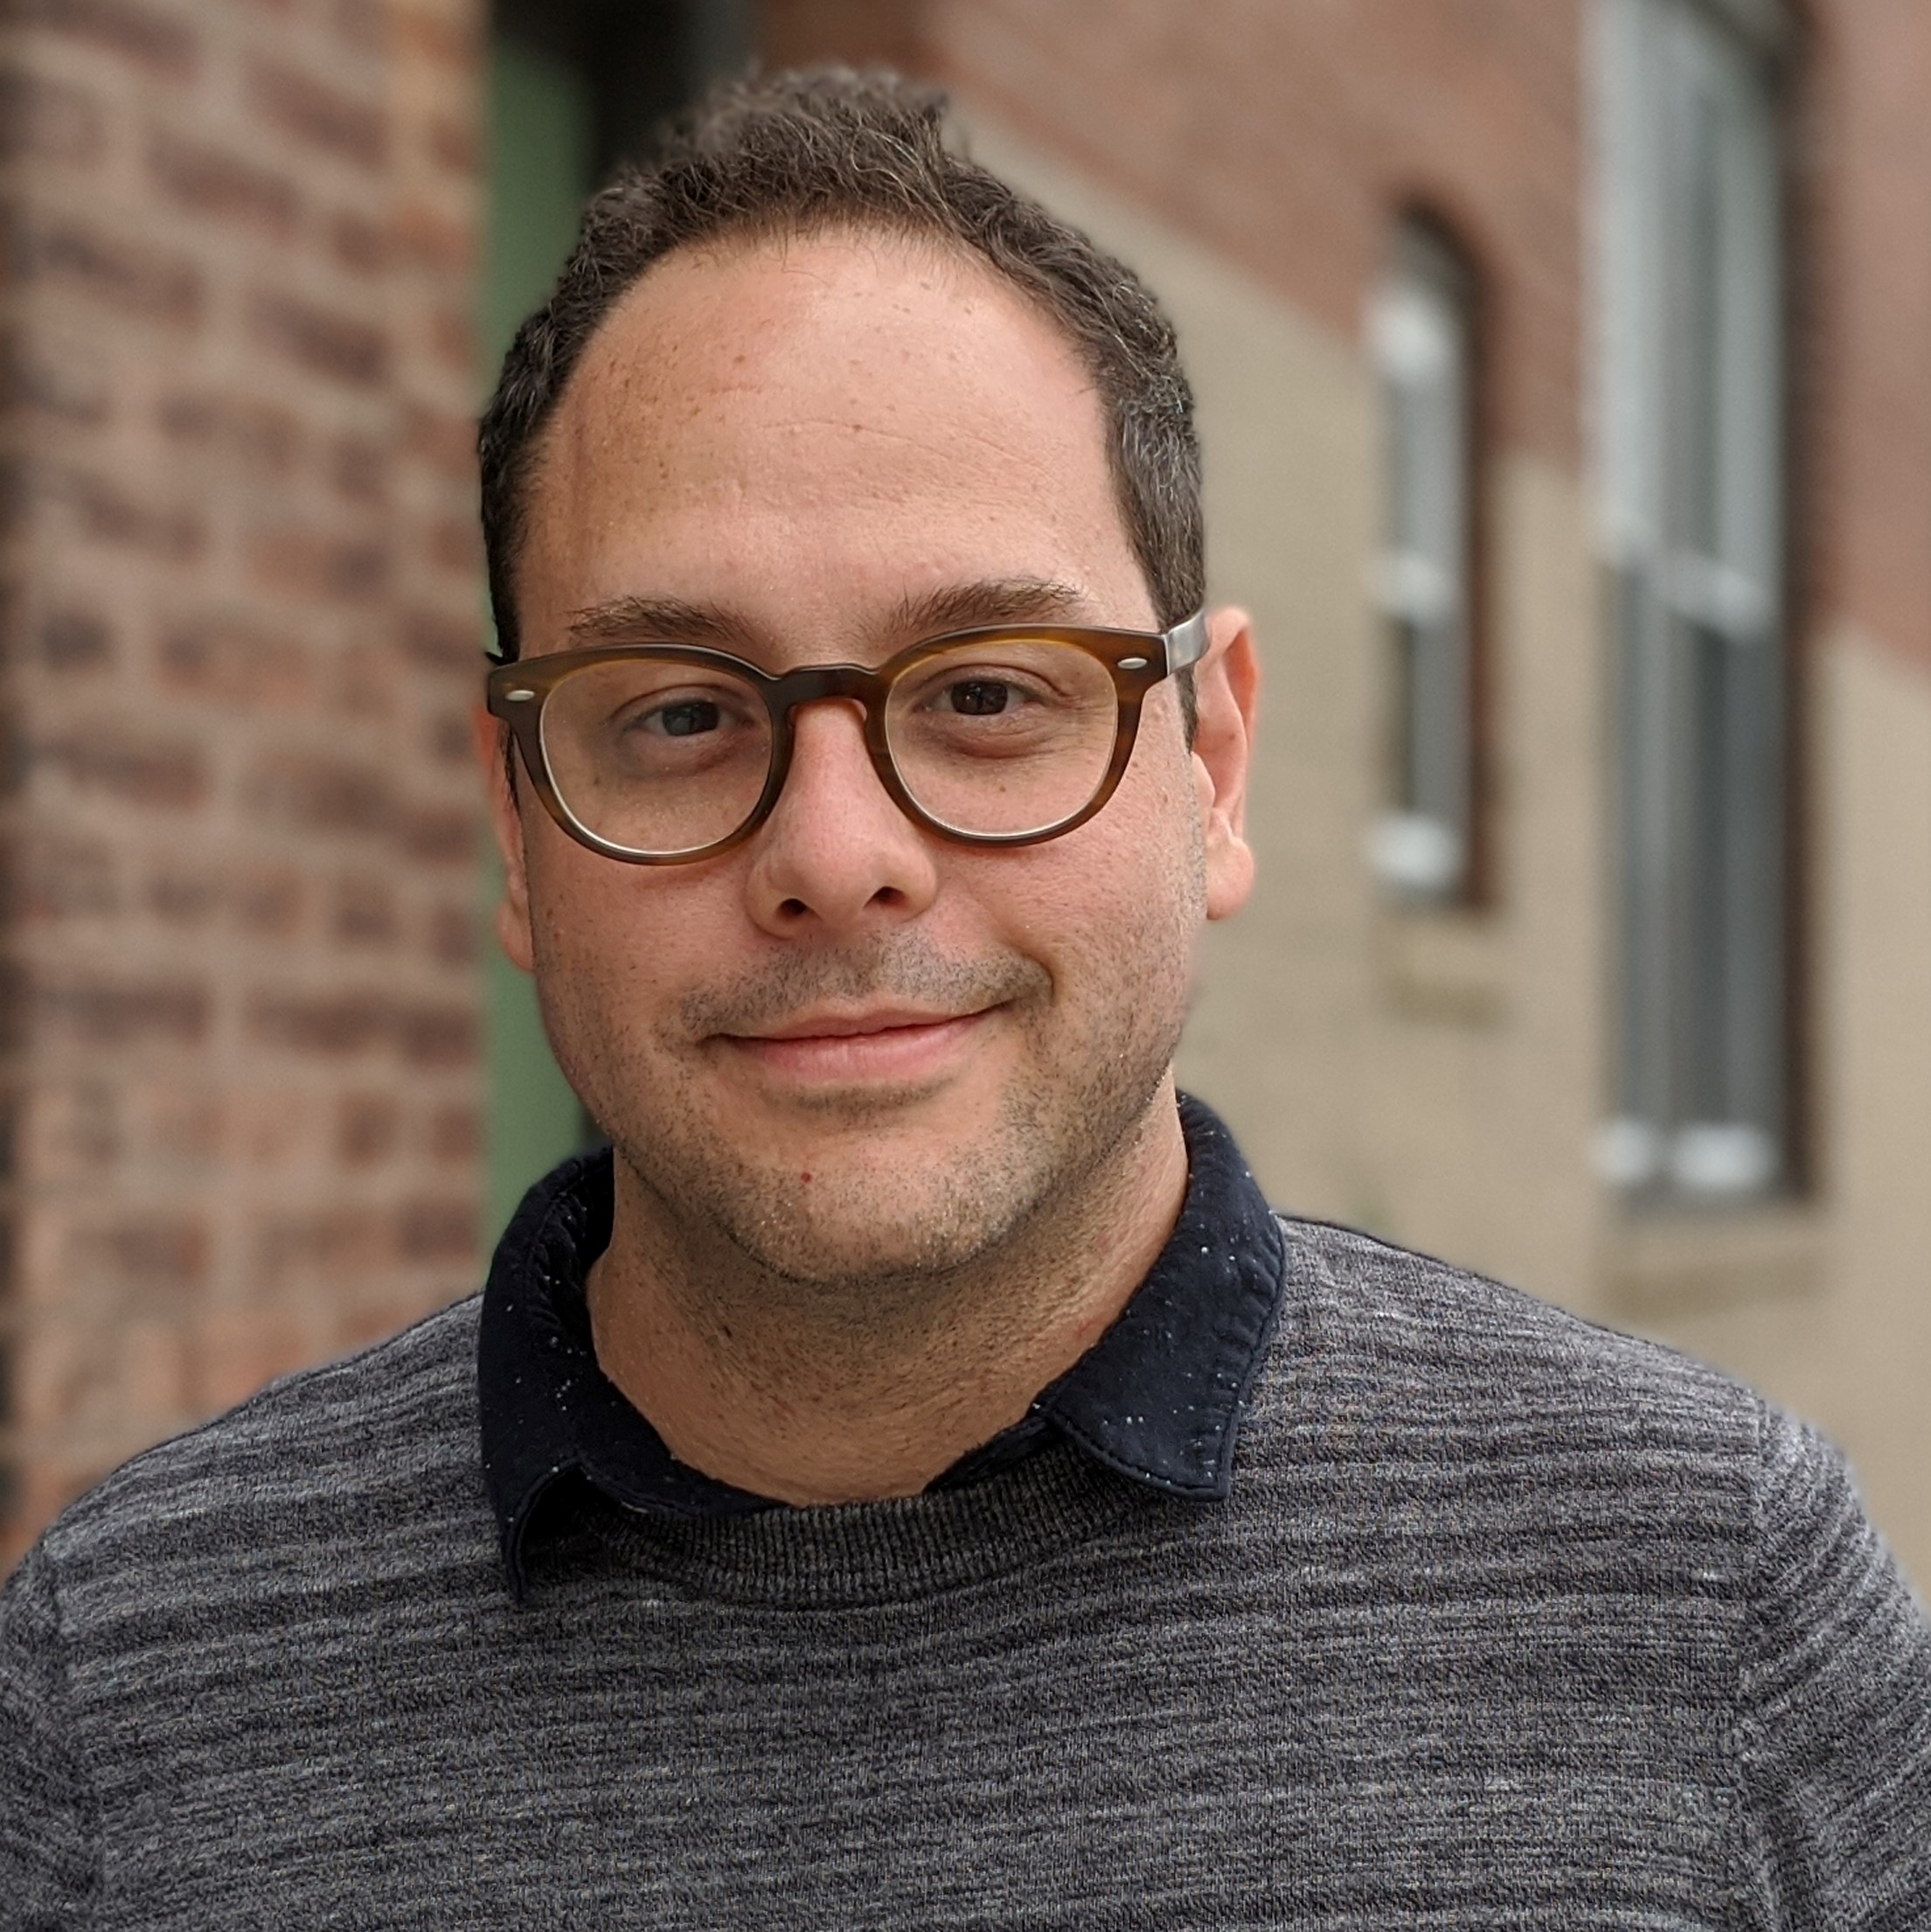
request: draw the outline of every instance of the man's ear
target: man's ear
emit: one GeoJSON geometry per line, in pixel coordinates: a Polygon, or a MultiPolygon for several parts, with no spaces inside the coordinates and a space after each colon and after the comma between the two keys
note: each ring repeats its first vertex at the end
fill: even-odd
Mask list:
{"type": "Polygon", "coordinates": [[[1193,670],[1197,720],[1192,748],[1194,775],[1202,823],[1208,918],[1220,920],[1238,911],[1251,893],[1255,863],[1244,835],[1247,789],[1260,686],[1260,667],[1250,615],[1243,610],[1223,607],[1210,614],[1208,650],[1193,670]]]}
{"type": "Polygon", "coordinates": [[[534,970],[522,817],[513,787],[511,760],[515,755],[506,727],[479,703],[472,713],[475,750],[483,780],[491,829],[504,865],[504,892],[494,914],[498,940],[509,959],[525,973],[534,970]]]}

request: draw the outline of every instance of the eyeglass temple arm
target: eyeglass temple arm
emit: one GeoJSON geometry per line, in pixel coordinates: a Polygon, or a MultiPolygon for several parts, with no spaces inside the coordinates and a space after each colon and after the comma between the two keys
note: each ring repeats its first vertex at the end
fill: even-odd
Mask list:
{"type": "Polygon", "coordinates": [[[1209,642],[1207,610],[1204,608],[1164,633],[1162,640],[1165,649],[1167,674],[1171,675],[1197,663],[1206,652],[1209,642]]]}

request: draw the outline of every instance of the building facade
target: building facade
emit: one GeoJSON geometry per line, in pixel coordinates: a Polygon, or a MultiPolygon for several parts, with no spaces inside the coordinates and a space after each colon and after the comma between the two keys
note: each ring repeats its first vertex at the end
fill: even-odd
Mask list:
{"type": "Polygon", "coordinates": [[[11,734],[3,804],[7,1462],[15,1546],[78,1483],[254,1385],[469,1289],[517,1188],[583,1130],[546,1060],[528,992],[476,942],[480,838],[462,723],[482,641],[467,427],[490,360],[561,256],[576,198],[702,79],[746,60],[886,59],[951,89],[976,149],[1116,247],[1168,300],[1200,396],[1213,593],[1254,611],[1268,678],[1252,826],[1262,879],[1249,911],[1212,935],[1182,1072],[1226,1115],[1282,1206],[1364,1225],[1732,1366],[1840,1437],[1907,1565],[1931,1574],[1931,1411],[1920,1397],[1931,1330],[1931,17],[1909,0],[764,0],[625,6],[300,0],[20,0],[0,14],[6,281],[0,288],[0,662],[11,734]]]}

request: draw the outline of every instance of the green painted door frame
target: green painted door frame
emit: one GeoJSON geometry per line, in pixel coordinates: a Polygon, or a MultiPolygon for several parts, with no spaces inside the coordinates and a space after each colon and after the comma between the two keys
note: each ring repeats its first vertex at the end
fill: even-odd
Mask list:
{"type": "MultiPolygon", "coordinates": [[[[547,294],[572,243],[592,171],[592,103],[581,69],[539,46],[499,34],[491,51],[488,248],[483,337],[490,381],[518,323],[547,294]]],[[[502,868],[491,840],[483,860],[488,1098],[484,1241],[492,1247],[531,1183],[582,1143],[587,1133],[584,1112],[549,1052],[532,983],[503,955],[489,916],[501,894],[502,868]]]]}
{"type": "MultiPolygon", "coordinates": [[[[573,241],[585,198],[620,159],[646,151],[656,122],[714,76],[744,70],[755,40],[754,0],[493,0],[490,75],[488,258],[483,295],[482,337],[491,381],[517,325],[548,294],[573,241]]],[[[531,983],[501,955],[491,928],[486,928],[488,1161],[484,1235],[491,1247],[530,1185],[587,1140],[591,1126],[550,1055],[531,983]]],[[[492,844],[483,858],[483,892],[491,909],[500,892],[500,870],[492,844]]]]}

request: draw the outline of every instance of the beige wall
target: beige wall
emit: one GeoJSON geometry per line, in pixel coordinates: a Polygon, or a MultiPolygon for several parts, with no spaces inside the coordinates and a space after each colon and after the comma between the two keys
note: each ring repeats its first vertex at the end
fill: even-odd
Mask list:
{"type": "Polygon", "coordinates": [[[1857,635],[1831,637],[1813,680],[1820,1159],[1819,1198],[1801,1206],[1630,1222],[1594,1179],[1590,1146],[1608,1090],[1607,657],[1590,500],[1580,479],[1541,459],[1505,455],[1492,473],[1498,899],[1483,914],[1400,914],[1380,902],[1361,855],[1377,796],[1381,651],[1366,590],[1377,501],[1375,392],[1358,342],[1303,316],[1213,254],[980,120],[975,149],[1134,263],[1172,309],[1198,393],[1206,459],[1211,586],[1256,615],[1267,678],[1251,823],[1261,879],[1248,910],[1210,935],[1181,1075],[1226,1115],[1273,1199],[1289,1210],[1355,1222],[1720,1362],[1819,1422],[1852,1452],[1876,1513],[1916,1575],[1931,1575],[1931,1407],[1920,1394],[1931,1337],[1931,681],[1857,635]]]}
{"type": "Polygon", "coordinates": [[[1687,1348],[1726,1364],[1826,1428],[1852,1455],[1872,1507],[1921,1584],[1931,1580],[1931,680],[1867,635],[1844,628],[1829,635],[1818,656],[1811,733],[1818,775],[1816,948],[1823,1190],[1814,1217],[1815,1265],[1754,1296],[1736,1295],[1660,1313],[1653,1324],[1687,1348]]]}

